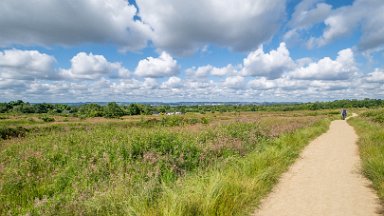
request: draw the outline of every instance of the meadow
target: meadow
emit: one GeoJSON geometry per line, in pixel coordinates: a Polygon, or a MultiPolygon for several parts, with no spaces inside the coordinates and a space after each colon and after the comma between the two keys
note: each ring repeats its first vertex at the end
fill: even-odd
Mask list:
{"type": "Polygon", "coordinates": [[[360,156],[362,160],[362,165],[363,173],[372,183],[378,195],[382,202],[384,201],[384,109],[377,109],[371,110],[360,111],[360,115],[358,117],[350,119],[349,122],[355,129],[359,137],[358,145],[359,145],[360,156]]]}
{"type": "Polygon", "coordinates": [[[252,211],[277,181],[279,176],[294,162],[303,147],[316,137],[327,130],[330,120],[338,117],[338,111],[322,110],[323,111],[267,112],[190,113],[178,116],[153,115],[145,116],[124,116],[117,119],[95,118],[79,118],[71,116],[40,115],[36,114],[27,115],[2,115],[0,122],[0,133],[4,134],[0,141],[0,215],[26,214],[31,215],[243,215],[252,211]]]}

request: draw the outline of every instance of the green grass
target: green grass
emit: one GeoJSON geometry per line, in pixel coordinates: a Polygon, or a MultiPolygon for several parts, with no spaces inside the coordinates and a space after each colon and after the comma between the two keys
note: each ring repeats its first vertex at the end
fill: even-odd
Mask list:
{"type": "Polygon", "coordinates": [[[350,119],[349,121],[355,129],[360,138],[358,142],[360,152],[360,156],[362,160],[362,165],[363,173],[366,177],[372,181],[373,185],[377,192],[380,199],[384,202],[384,120],[384,110],[379,110],[368,111],[363,113],[358,117],[350,119]]]}
{"type": "Polygon", "coordinates": [[[243,215],[252,210],[276,182],[279,177],[297,157],[301,149],[312,139],[327,130],[328,120],[320,120],[325,116],[300,116],[296,117],[278,116],[258,117],[252,120],[250,113],[244,121],[239,119],[221,124],[215,117],[184,118],[174,117],[164,120],[126,122],[122,121],[113,122],[54,125],[29,133],[23,138],[0,141],[0,215],[14,214],[47,215],[243,215]]]}
{"type": "Polygon", "coordinates": [[[0,127],[13,127],[20,126],[33,125],[40,124],[40,122],[38,122],[32,119],[20,119],[15,120],[11,119],[7,119],[5,120],[0,120],[0,127]]]}
{"type": "Polygon", "coordinates": [[[301,150],[309,141],[325,131],[328,127],[329,121],[324,120],[310,127],[292,133],[286,134],[275,140],[266,140],[260,144],[256,151],[249,154],[245,157],[234,157],[213,168],[207,172],[194,174],[190,175],[171,186],[164,185],[162,198],[158,201],[157,205],[151,207],[147,215],[244,215],[253,211],[263,197],[268,193],[278,180],[279,176],[293,163],[298,156],[301,150]]]}

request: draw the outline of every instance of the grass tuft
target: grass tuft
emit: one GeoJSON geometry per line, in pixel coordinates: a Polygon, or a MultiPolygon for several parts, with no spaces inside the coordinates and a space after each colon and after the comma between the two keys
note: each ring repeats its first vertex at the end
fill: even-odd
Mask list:
{"type": "Polygon", "coordinates": [[[358,142],[360,152],[360,156],[362,160],[362,167],[363,173],[366,177],[372,181],[373,185],[377,192],[380,199],[384,202],[384,121],[382,121],[384,114],[384,110],[375,110],[373,111],[369,111],[364,113],[360,116],[355,118],[350,119],[349,121],[355,129],[360,138],[358,142]]]}

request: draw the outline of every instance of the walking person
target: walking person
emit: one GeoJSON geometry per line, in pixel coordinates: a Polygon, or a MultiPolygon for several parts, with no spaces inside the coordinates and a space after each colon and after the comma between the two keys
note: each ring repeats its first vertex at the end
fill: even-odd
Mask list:
{"type": "Polygon", "coordinates": [[[342,114],[342,120],[345,120],[347,115],[347,110],[346,109],[342,109],[341,116],[342,114]]]}

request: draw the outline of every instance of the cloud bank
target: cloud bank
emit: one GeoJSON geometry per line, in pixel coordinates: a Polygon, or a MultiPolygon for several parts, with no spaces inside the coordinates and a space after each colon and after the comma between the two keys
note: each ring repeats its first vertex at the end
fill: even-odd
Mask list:
{"type": "Polygon", "coordinates": [[[284,43],[275,49],[265,53],[262,47],[250,52],[238,66],[229,65],[222,67],[217,67],[210,65],[189,68],[181,73],[179,63],[169,54],[164,52],[157,57],[150,57],[138,61],[133,74],[119,62],[110,62],[102,55],[80,52],[71,59],[69,68],[56,68],[54,57],[34,50],[6,50],[0,53],[0,87],[3,93],[0,100],[11,100],[17,98],[35,101],[66,101],[70,98],[79,101],[105,101],[117,100],[124,101],[182,100],[187,101],[205,100],[226,101],[298,101],[319,100],[343,98],[363,98],[371,95],[382,96],[384,79],[384,73],[381,67],[365,74],[360,72],[355,60],[353,49],[346,49],[340,50],[335,58],[325,57],[318,59],[305,58],[301,59],[295,59],[291,57],[284,43]],[[25,73],[26,68],[29,72],[25,73]]]}

